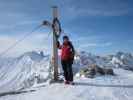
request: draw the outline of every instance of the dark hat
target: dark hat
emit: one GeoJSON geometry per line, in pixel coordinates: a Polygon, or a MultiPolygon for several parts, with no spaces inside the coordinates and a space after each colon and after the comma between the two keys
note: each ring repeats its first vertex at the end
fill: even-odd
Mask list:
{"type": "Polygon", "coordinates": [[[64,37],[63,35],[63,39],[69,39],[69,37],[65,35],[64,37]]]}

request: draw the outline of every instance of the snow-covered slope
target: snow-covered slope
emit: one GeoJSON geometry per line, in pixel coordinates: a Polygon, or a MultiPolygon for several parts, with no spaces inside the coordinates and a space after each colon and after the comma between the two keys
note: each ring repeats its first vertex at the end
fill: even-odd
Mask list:
{"type": "MultiPolygon", "coordinates": [[[[18,90],[31,87],[37,85],[35,84],[45,83],[48,78],[49,74],[49,68],[50,56],[48,55],[44,55],[42,51],[41,53],[37,52],[33,51],[34,52],[29,52],[25,53],[19,57],[15,58],[0,58],[0,93],[2,92],[18,90]]],[[[102,67],[110,67],[114,68],[118,67],[121,68],[133,70],[133,56],[131,55],[132,54],[119,52],[114,55],[111,55],[103,57],[94,55],[90,53],[85,52],[81,51],[83,52],[79,52],[75,57],[75,60],[73,65],[74,75],[82,68],[87,66],[90,64],[96,64],[102,67]]]]}
{"type": "Polygon", "coordinates": [[[49,60],[49,56],[45,56],[36,52],[32,51],[34,52],[28,52],[17,58],[9,58],[11,59],[5,58],[1,58],[0,63],[0,92],[2,92],[16,90],[25,88],[30,87],[37,83],[45,82],[48,75],[49,60]]]}
{"type": "Polygon", "coordinates": [[[0,100],[132,100],[133,98],[133,72],[127,70],[119,69],[114,69],[115,73],[117,73],[117,76],[103,76],[97,77],[93,79],[85,78],[75,78],[75,84],[74,86],[61,84],[62,83],[57,83],[53,84],[43,87],[35,88],[33,92],[29,92],[20,94],[7,95],[3,96],[0,97],[0,100]]]}

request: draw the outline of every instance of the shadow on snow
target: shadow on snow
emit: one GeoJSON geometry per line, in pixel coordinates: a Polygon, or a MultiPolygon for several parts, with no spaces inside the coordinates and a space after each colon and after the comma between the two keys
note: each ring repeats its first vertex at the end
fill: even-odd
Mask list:
{"type": "Polygon", "coordinates": [[[36,90],[31,90],[27,91],[13,91],[0,93],[0,97],[8,95],[14,95],[24,93],[30,92],[34,92],[36,90]]]}
{"type": "Polygon", "coordinates": [[[113,85],[103,84],[99,84],[87,83],[79,82],[75,82],[75,85],[84,86],[89,86],[102,87],[108,87],[121,88],[133,88],[133,85],[113,85]]]}

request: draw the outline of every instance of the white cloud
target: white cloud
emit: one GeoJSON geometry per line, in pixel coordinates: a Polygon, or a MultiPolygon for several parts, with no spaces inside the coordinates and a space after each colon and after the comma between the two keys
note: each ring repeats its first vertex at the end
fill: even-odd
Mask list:
{"type": "Polygon", "coordinates": [[[79,36],[77,35],[76,39],[73,41],[77,42],[86,41],[93,40],[91,41],[97,40],[101,40],[104,36],[95,35],[87,36],[79,36]]]}
{"type": "Polygon", "coordinates": [[[14,43],[22,38],[22,36],[10,36],[4,35],[0,36],[0,52],[1,56],[17,56],[25,52],[35,50],[43,50],[47,52],[48,53],[50,52],[51,44],[50,46],[51,42],[51,39],[47,37],[48,35],[49,34],[41,33],[36,33],[38,34],[34,34],[28,37],[23,41],[21,42],[13,48],[6,53],[3,51],[7,50],[7,48],[11,47],[14,43]],[[2,53],[4,52],[5,54],[2,53]]]}
{"type": "Polygon", "coordinates": [[[111,42],[107,42],[105,43],[88,43],[80,45],[81,48],[92,47],[107,47],[112,45],[112,43],[111,42]]]}
{"type": "Polygon", "coordinates": [[[102,9],[98,8],[100,9],[90,8],[82,8],[78,9],[75,7],[72,7],[68,8],[69,13],[71,13],[71,18],[74,18],[78,16],[78,17],[81,16],[117,16],[126,15],[130,13],[131,11],[132,13],[132,9],[114,9],[116,8],[112,9],[108,9],[104,8],[106,9],[102,9]]]}
{"type": "Polygon", "coordinates": [[[64,4],[65,8],[65,12],[67,12],[64,14],[68,14],[68,13],[72,16],[69,18],[73,18],[81,16],[119,16],[131,14],[133,13],[133,9],[131,4],[130,1],[122,0],[79,0],[78,3],[75,3],[76,2],[78,1],[76,0],[71,0],[73,1],[68,1],[70,2],[66,5],[67,4],[64,4]],[[74,6],[73,4],[74,2],[75,4],[74,6]]]}

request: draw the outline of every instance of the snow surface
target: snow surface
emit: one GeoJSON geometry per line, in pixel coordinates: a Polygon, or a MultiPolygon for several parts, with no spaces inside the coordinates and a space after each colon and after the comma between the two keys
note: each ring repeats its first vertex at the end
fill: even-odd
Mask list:
{"type": "Polygon", "coordinates": [[[133,98],[133,74],[131,71],[120,69],[114,69],[117,74],[117,76],[106,76],[98,77],[93,79],[81,78],[76,78],[75,76],[75,85],[73,86],[69,85],[65,85],[62,83],[57,83],[40,87],[36,88],[31,88],[35,90],[34,92],[23,93],[21,94],[11,95],[1,96],[0,100],[132,100],[133,98]],[[125,74],[122,73],[127,73],[125,74]]]}
{"type": "Polygon", "coordinates": [[[40,53],[33,51],[34,52],[29,52],[25,53],[21,56],[16,58],[0,58],[0,100],[132,100],[133,96],[133,71],[132,73],[133,67],[133,56],[129,53],[118,52],[117,54],[102,57],[98,56],[88,53],[84,52],[80,52],[75,56],[75,60],[73,66],[74,73],[75,77],[74,82],[75,80],[75,85],[73,86],[68,86],[61,83],[57,83],[49,85],[47,83],[49,79],[50,57],[49,55],[43,55],[42,51],[41,53],[40,53]],[[86,78],[82,77],[77,77],[77,75],[81,68],[86,67],[90,64],[94,64],[94,63],[100,66],[101,67],[109,67],[113,68],[116,75],[117,76],[99,76],[93,79],[86,78]],[[34,90],[36,91],[31,91],[34,90]]]}

